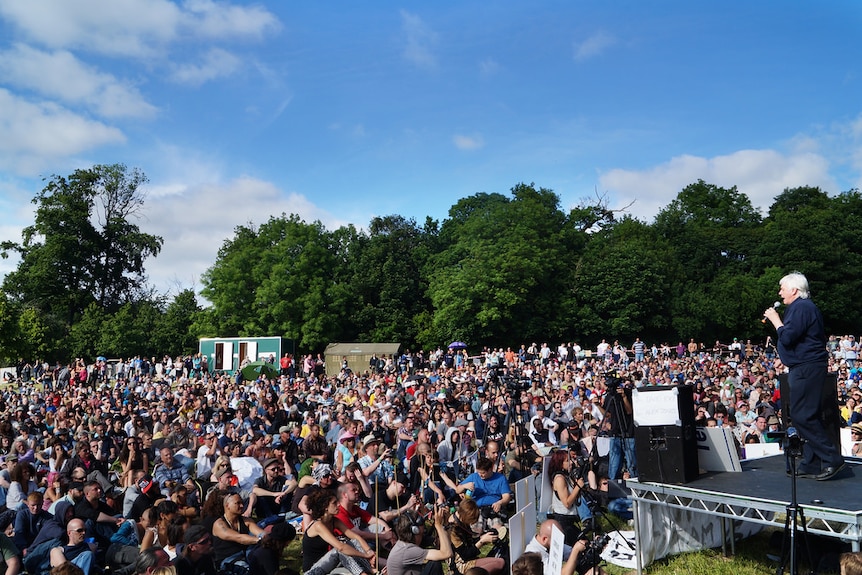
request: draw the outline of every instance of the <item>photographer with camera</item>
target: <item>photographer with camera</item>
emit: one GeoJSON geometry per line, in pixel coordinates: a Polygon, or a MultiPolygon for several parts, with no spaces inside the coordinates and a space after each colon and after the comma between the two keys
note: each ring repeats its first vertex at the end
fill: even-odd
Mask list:
{"type": "MultiPolygon", "coordinates": [[[[603,575],[604,571],[598,566],[600,555],[606,544],[605,539],[598,539],[591,542],[585,539],[578,539],[572,547],[566,544],[563,551],[563,561],[565,561],[561,575],[571,574],[576,572],[580,575],[603,575]]],[[[555,519],[549,519],[541,523],[537,535],[525,546],[525,555],[535,553],[541,558],[542,572],[547,572],[553,527],[556,527],[562,531],[561,525],[555,519]]],[[[512,573],[527,573],[518,568],[518,560],[512,566],[512,573]]]]}
{"type": "Polygon", "coordinates": [[[627,468],[630,477],[637,477],[637,466],[635,452],[635,448],[632,400],[633,383],[627,382],[623,386],[623,381],[613,373],[607,373],[604,380],[607,391],[602,409],[604,413],[604,428],[610,435],[609,467],[608,474],[611,479],[616,480],[621,478],[623,467],[623,457],[627,468]]]}
{"type": "Polygon", "coordinates": [[[558,521],[565,536],[566,543],[573,546],[582,532],[577,520],[587,520],[593,516],[581,493],[586,487],[585,476],[588,472],[589,461],[578,457],[573,461],[569,451],[560,450],[553,453],[549,462],[548,471],[553,491],[552,499],[548,514],[548,518],[558,521]]]}

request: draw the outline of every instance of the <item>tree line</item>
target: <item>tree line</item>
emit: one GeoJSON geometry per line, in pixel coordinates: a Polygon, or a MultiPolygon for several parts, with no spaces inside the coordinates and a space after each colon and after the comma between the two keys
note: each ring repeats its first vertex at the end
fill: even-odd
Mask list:
{"type": "Polygon", "coordinates": [[[762,215],[736,187],[724,188],[701,181],[686,186],[650,223],[609,208],[600,196],[566,211],[554,191],[521,182],[505,193],[476,193],[453,204],[442,222],[428,217],[420,224],[399,214],[373,218],[364,230],[348,224],[331,231],[318,221],[308,223],[294,214],[272,215],[265,223],[241,225],[222,243],[215,261],[201,279],[205,308],[190,289],[169,298],[147,286],[145,260],[158,256],[164,239],[143,232],[134,221],[143,201],[144,174],[121,165],[97,166],[65,177],[53,176],[33,201],[37,205],[35,223],[23,231],[21,242],[0,243],[1,255],[18,252],[21,264],[3,279],[0,303],[0,343],[3,359],[149,355],[195,351],[198,337],[277,335],[295,340],[298,351],[317,352],[333,341],[401,342],[406,349],[433,348],[457,339],[472,345],[506,346],[529,341],[578,341],[589,346],[602,338],[649,341],[763,339],[768,331],[758,319],[776,298],[778,279],[794,269],[807,274],[830,333],[854,333],[862,304],[856,296],[862,249],[856,239],[862,218],[862,197],[856,189],[832,196],[815,186],[785,189],[762,215]]]}

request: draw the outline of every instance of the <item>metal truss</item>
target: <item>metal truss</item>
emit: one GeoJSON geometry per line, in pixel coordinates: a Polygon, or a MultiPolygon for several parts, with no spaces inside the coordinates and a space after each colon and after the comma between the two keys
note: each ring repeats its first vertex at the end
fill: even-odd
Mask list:
{"type": "MultiPolygon", "coordinates": [[[[664,484],[639,483],[635,480],[626,484],[632,491],[632,497],[648,513],[649,507],[655,505],[664,506],[704,513],[732,520],[736,520],[783,528],[788,501],[769,500],[700,490],[689,487],[664,484]]],[[[862,511],[853,511],[810,505],[800,505],[803,509],[808,533],[844,540],[852,543],[853,549],[858,551],[862,542],[862,511]]]]}

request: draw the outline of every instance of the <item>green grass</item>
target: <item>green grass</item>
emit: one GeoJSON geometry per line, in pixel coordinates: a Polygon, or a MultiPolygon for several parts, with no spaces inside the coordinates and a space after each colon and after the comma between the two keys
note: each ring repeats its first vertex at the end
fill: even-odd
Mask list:
{"type": "MultiPolygon", "coordinates": [[[[649,575],[764,575],[776,572],[777,564],[766,555],[778,555],[780,551],[770,547],[770,541],[774,528],[769,528],[756,535],[736,543],[736,554],[732,557],[723,556],[720,549],[682,554],[656,561],[643,571],[649,575]]],[[[285,550],[283,565],[299,572],[301,565],[301,537],[297,537],[285,550]]],[[[603,565],[603,569],[611,575],[629,575],[636,572],[613,565],[603,565]]],[[[807,569],[799,571],[807,573],[807,569]]]]}

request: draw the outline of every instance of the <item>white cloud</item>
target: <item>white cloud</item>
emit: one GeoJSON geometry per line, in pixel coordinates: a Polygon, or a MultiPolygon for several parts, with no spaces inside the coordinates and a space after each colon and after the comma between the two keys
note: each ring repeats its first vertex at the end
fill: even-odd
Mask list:
{"type": "Polygon", "coordinates": [[[26,37],[49,47],[59,49],[83,49],[113,56],[149,57],[160,52],[173,41],[188,38],[226,39],[231,38],[257,38],[280,27],[277,18],[270,12],[259,6],[241,6],[207,0],[188,0],[180,5],[166,0],[75,0],[40,0],[36,2],[0,2],[0,14],[13,23],[26,37]]]}
{"type": "Polygon", "coordinates": [[[659,211],[670,203],[684,187],[701,179],[708,183],[728,188],[735,185],[739,191],[746,194],[754,206],[765,214],[775,197],[788,188],[810,185],[829,191],[835,190],[835,184],[828,172],[829,164],[823,156],[812,152],[796,152],[786,155],[773,150],[742,150],[728,155],[706,158],[686,155],[675,157],[668,162],[648,169],[638,171],[619,169],[610,170],[600,176],[600,189],[608,191],[613,199],[613,208],[619,208],[635,200],[629,211],[636,217],[650,221],[659,211]]]}
{"type": "Polygon", "coordinates": [[[30,39],[52,48],[82,48],[110,55],[143,57],[151,55],[159,48],[176,36],[182,13],[175,4],[166,0],[143,1],[139,0],[78,0],[74,2],[63,0],[41,0],[37,2],[0,2],[0,14],[13,23],[30,39]]]}
{"type": "Polygon", "coordinates": [[[125,138],[120,130],[83,117],[53,103],[31,103],[0,88],[0,133],[4,134],[0,141],[0,169],[6,169],[15,173],[33,175],[54,159],[70,156],[104,145],[125,143],[125,138]]]}
{"type": "Polygon", "coordinates": [[[484,147],[484,141],[482,137],[478,135],[470,136],[457,134],[453,136],[453,142],[457,149],[471,151],[484,147]]]}
{"type": "Polygon", "coordinates": [[[573,46],[574,50],[574,59],[577,61],[583,61],[599,55],[616,43],[616,38],[600,30],[582,42],[575,42],[573,46]]]}
{"type": "Polygon", "coordinates": [[[436,67],[437,63],[433,49],[437,41],[437,34],[426,25],[419,16],[401,10],[402,30],[406,37],[406,44],[403,51],[403,57],[409,62],[421,68],[432,69],[436,67]]]}
{"type": "Polygon", "coordinates": [[[199,64],[188,63],[176,66],[171,76],[174,81],[185,84],[198,85],[217,78],[230,76],[240,68],[242,62],[238,57],[222,49],[214,48],[206,53],[199,64]]]}
{"type": "Polygon", "coordinates": [[[295,213],[308,223],[319,219],[330,231],[348,223],[317,206],[302,194],[285,192],[272,183],[248,176],[243,176],[224,183],[213,182],[205,183],[165,182],[150,188],[146,205],[149,215],[148,222],[139,224],[144,231],[164,237],[166,241],[158,257],[148,261],[146,265],[151,282],[163,291],[176,287],[200,289],[199,279],[202,273],[216,261],[217,254],[225,239],[232,238],[236,227],[250,224],[260,226],[272,216],[295,213]]]}
{"type": "Polygon", "coordinates": [[[40,50],[21,44],[17,44],[12,48],[0,53],[0,74],[8,84],[27,89],[72,105],[83,105],[105,117],[150,117],[156,112],[156,108],[147,102],[134,86],[124,84],[112,75],[100,72],[77,59],[73,54],[64,50],[49,52],[40,50]]]}
{"type": "Polygon", "coordinates": [[[280,25],[276,17],[270,12],[260,6],[237,6],[222,2],[218,3],[210,0],[188,0],[183,3],[185,19],[189,29],[197,35],[218,39],[228,36],[258,38],[268,33],[279,29],[280,25]]]}

